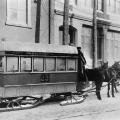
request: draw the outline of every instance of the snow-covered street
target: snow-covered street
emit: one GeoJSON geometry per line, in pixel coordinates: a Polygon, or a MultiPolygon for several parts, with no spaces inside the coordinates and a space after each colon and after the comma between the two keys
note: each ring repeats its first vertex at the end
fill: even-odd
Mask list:
{"type": "MultiPolygon", "coordinates": [[[[0,120],[114,120],[112,119],[117,120],[120,118],[120,91],[119,93],[115,93],[115,98],[109,97],[111,98],[107,98],[106,92],[106,88],[101,91],[102,99],[101,101],[97,100],[95,93],[90,93],[86,100],[83,103],[70,105],[64,106],[60,106],[59,101],[55,102],[48,102],[36,108],[25,110],[18,111],[6,112],[0,113],[0,120]]],[[[118,87],[120,87],[119,85],[118,87]]]]}

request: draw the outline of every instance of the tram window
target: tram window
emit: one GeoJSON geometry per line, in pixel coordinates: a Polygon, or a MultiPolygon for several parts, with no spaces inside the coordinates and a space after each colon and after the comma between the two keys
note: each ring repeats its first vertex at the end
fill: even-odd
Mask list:
{"type": "Polygon", "coordinates": [[[3,57],[0,57],[0,72],[3,72],[4,71],[3,64],[3,57]]]}
{"type": "Polygon", "coordinates": [[[75,65],[76,66],[75,62],[76,64],[75,59],[68,59],[67,62],[67,70],[70,71],[75,71],[76,70],[75,67],[76,69],[75,65]]]}
{"type": "Polygon", "coordinates": [[[33,71],[36,72],[42,72],[43,70],[43,58],[34,58],[33,71]]]}
{"type": "Polygon", "coordinates": [[[18,57],[7,57],[7,72],[18,72],[18,68],[19,70],[18,65],[19,67],[18,61],[18,57]]]}
{"type": "Polygon", "coordinates": [[[55,58],[46,58],[46,62],[45,67],[46,65],[46,71],[55,71],[55,66],[56,66],[55,62],[55,58]]]}
{"type": "Polygon", "coordinates": [[[32,64],[31,59],[32,58],[21,57],[21,72],[31,72],[32,71],[31,62],[32,64]]]}
{"type": "Polygon", "coordinates": [[[65,71],[66,67],[66,59],[64,58],[58,58],[57,61],[57,71],[65,71]]]}

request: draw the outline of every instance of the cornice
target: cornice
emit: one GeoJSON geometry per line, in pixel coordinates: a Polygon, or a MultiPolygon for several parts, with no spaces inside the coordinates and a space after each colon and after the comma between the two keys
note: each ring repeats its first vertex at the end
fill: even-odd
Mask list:
{"type": "MultiPolygon", "coordinates": [[[[92,18],[85,17],[81,15],[77,15],[73,13],[69,13],[69,17],[71,17],[75,19],[84,20],[85,21],[92,22],[92,18]]],[[[54,12],[55,14],[63,16],[63,11],[57,10],[55,8],[54,12]]]]}
{"type": "MultiPolygon", "coordinates": [[[[111,23],[113,22],[111,21],[110,21],[108,16],[107,15],[105,20],[105,17],[101,16],[103,17],[100,17],[101,14],[98,13],[97,15],[98,17],[97,18],[98,24],[112,26],[110,27],[115,27],[117,28],[115,29],[120,28],[120,24],[111,23]]],[[[89,18],[81,15],[77,15],[73,13],[69,13],[69,17],[71,17],[75,19],[81,20],[89,22],[92,22],[93,20],[93,18],[89,18]]],[[[63,16],[63,11],[62,11],[55,9],[54,12],[54,14],[63,16]]]]}

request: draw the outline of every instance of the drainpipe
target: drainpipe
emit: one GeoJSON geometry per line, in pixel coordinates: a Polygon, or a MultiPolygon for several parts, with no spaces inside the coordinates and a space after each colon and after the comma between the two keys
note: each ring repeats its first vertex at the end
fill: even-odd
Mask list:
{"type": "Polygon", "coordinates": [[[97,0],[94,0],[93,13],[93,68],[97,67],[97,18],[96,20],[97,14],[97,0]]]}
{"type": "Polygon", "coordinates": [[[48,31],[49,29],[48,34],[49,35],[48,38],[49,36],[48,41],[49,44],[54,44],[55,43],[54,38],[54,10],[55,4],[53,0],[49,0],[49,7],[48,5],[49,9],[48,7],[49,12],[48,25],[48,31]]]}
{"type": "Polygon", "coordinates": [[[50,45],[51,41],[51,11],[52,13],[51,8],[51,0],[49,0],[49,31],[48,35],[49,33],[49,39],[48,37],[49,40],[48,42],[50,45]]]}
{"type": "Polygon", "coordinates": [[[63,22],[63,29],[64,27],[63,34],[63,45],[69,44],[68,43],[68,41],[69,37],[68,39],[69,35],[68,37],[69,33],[69,0],[64,0],[64,9],[63,22]]]}
{"type": "Polygon", "coordinates": [[[40,23],[41,9],[41,0],[36,0],[33,2],[37,3],[37,7],[36,16],[36,23],[35,36],[35,43],[39,43],[40,41],[40,23]]]}

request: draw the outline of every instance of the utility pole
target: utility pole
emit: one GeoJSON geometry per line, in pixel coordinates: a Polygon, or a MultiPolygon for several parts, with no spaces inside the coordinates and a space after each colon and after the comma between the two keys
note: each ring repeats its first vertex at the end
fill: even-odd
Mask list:
{"type": "Polygon", "coordinates": [[[54,43],[53,38],[54,40],[54,10],[55,4],[53,0],[49,0],[49,6],[48,4],[49,9],[48,7],[49,11],[49,15],[48,24],[49,22],[48,26],[49,30],[48,28],[48,33],[49,37],[48,42],[50,44],[54,43]]]}
{"type": "Polygon", "coordinates": [[[63,32],[63,43],[64,45],[68,44],[69,35],[68,37],[69,33],[69,0],[64,0],[64,9],[63,22],[63,29],[64,27],[63,32]]]}
{"type": "Polygon", "coordinates": [[[39,43],[40,41],[40,24],[41,10],[41,0],[35,0],[35,1],[37,4],[36,17],[36,23],[35,36],[35,43],[39,43]]]}
{"type": "Polygon", "coordinates": [[[52,14],[51,16],[52,12],[52,8],[51,7],[52,3],[51,2],[53,1],[49,0],[49,45],[51,42],[51,31],[52,33],[51,29],[52,25],[51,27],[51,20],[52,14]]]}
{"type": "Polygon", "coordinates": [[[96,20],[97,16],[97,0],[94,0],[93,11],[93,68],[96,67],[97,67],[97,18],[96,20]]]}

